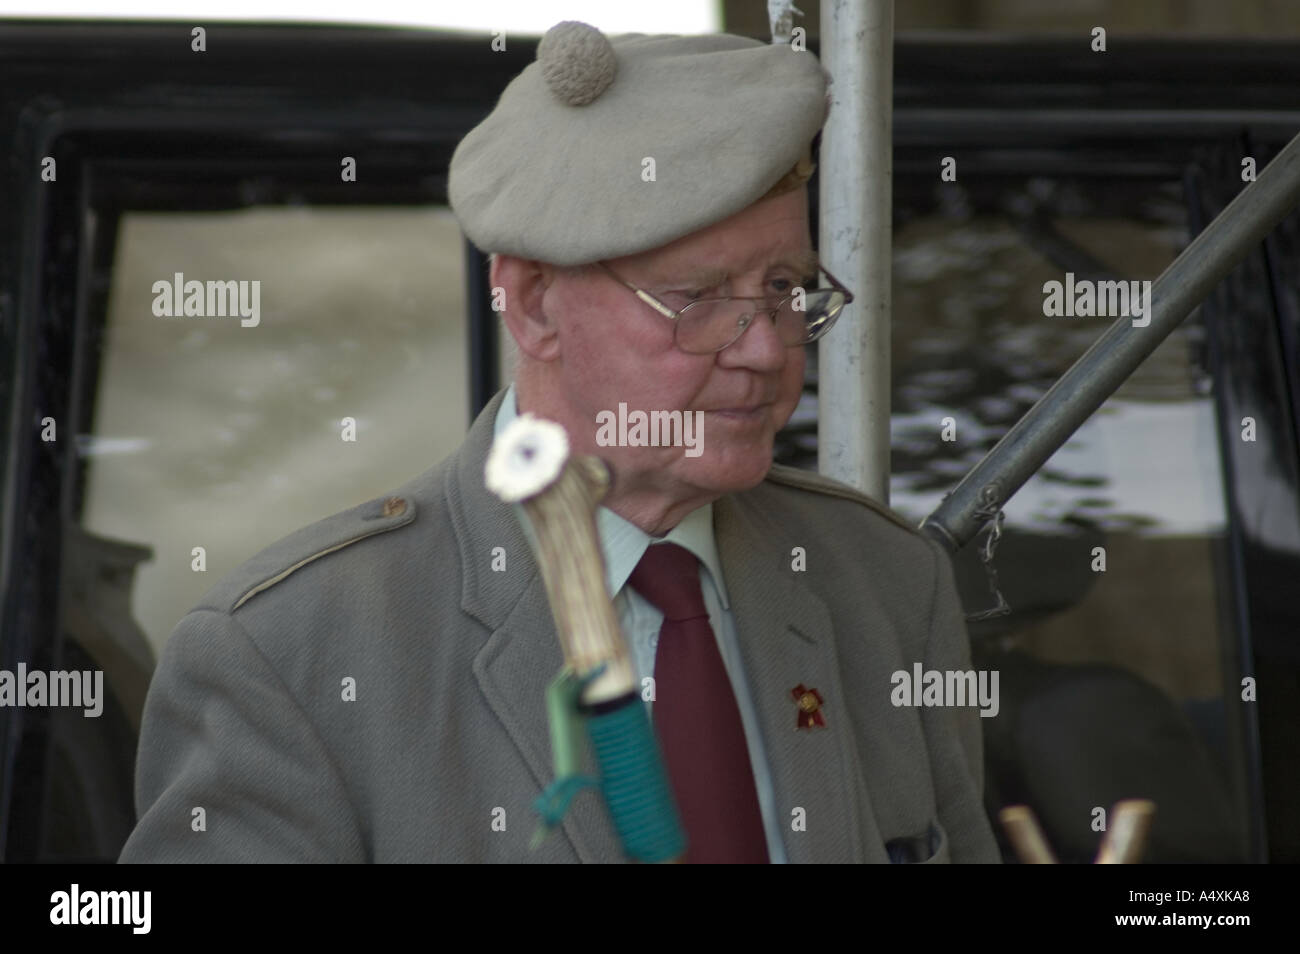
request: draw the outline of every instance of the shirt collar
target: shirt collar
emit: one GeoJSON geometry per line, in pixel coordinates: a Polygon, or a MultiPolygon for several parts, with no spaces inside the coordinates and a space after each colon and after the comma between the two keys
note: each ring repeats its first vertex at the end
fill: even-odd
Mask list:
{"type": "MultiPolygon", "coordinates": [[[[712,503],[708,503],[689,513],[664,538],[654,538],[629,521],[603,506],[597,509],[597,529],[605,561],[607,588],[612,597],[623,588],[648,546],[657,543],[671,542],[682,546],[694,554],[705,567],[723,608],[729,610],[729,602],[714,535],[712,503]]],[[[494,437],[499,435],[518,415],[515,390],[513,382],[508,389],[494,422],[494,437]]],[[[534,540],[531,526],[520,505],[515,505],[516,512],[524,526],[530,542],[534,540]]]]}

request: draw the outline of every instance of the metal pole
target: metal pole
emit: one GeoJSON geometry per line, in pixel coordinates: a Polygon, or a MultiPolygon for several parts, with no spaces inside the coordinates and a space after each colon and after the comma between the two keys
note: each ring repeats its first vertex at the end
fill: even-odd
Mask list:
{"type": "Polygon", "coordinates": [[[819,343],[819,470],[885,503],[889,501],[892,205],[893,0],[821,0],[821,59],[831,75],[832,104],[820,147],[820,250],[823,263],[855,293],[855,300],[840,318],[840,328],[819,343]]]}
{"type": "Polygon", "coordinates": [[[1114,322],[962,481],[922,525],[922,529],[954,552],[975,536],[986,517],[978,513],[984,505],[980,498],[987,488],[985,514],[1006,502],[1119,386],[1277,223],[1300,204],[1300,133],[1274,159],[1171,264],[1152,285],[1148,326],[1136,327],[1130,317],[1114,322]]]}

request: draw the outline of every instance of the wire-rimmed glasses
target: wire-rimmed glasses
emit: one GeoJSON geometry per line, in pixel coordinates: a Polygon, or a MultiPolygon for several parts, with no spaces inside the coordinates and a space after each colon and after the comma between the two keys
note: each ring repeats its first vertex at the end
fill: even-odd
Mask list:
{"type": "Polygon", "coordinates": [[[781,341],[788,347],[797,347],[816,341],[833,326],[844,306],[854,300],[853,294],[819,264],[818,269],[831,283],[830,289],[806,289],[798,287],[788,295],[779,298],[725,297],[695,299],[675,309],[617,274],[603,262],[597,262],[601,267],[659,314],[674,322],[674,342],[684,353],[709,354],[723,350],[741,337],[758,315],[767,314],[772,318],[781,341]]]}

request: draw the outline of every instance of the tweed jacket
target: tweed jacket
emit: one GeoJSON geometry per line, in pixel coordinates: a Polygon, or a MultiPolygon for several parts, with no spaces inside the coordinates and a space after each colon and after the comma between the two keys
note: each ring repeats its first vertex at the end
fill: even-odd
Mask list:
{"type": "MultiPolygon", "coordinates": [[[[303,528],[254,556],[218,583],[178,625],[166,646],[148,694],[139,745],[136,786],[138,823],[121,854],[121,861],[512,862],[616,862],[624,859],[596,791],[577,796],[561,829],[532,851],[535,798],[552,779],[544,690],[563,663],[541,576],[514,511],[484,489],[484,465],[503,392],[490,402],[457,452],[392,493],[303,528]]],[[[748,678],[760,718],[790,862],[998,861],[998,854],[982,801],[982,742],[977,709],[892,705],[890,676],[897,671],[970,669],[968,639],[947,555],[889,511],[851,489],[811,474],[776,466],[758,487],[714,501],[714,528],[748,678]],[[817,689],[824,725],[800,728],[793,687],[817,689]]]]}

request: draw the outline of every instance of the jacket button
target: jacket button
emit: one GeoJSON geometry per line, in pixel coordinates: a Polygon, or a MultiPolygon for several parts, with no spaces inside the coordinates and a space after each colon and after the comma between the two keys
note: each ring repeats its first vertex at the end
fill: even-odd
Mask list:
{"type": "Polygon", "coordinates": [[[407,505],[405,499],[398,497],[390,497],[385,500],[383,505],[382,512],[382,517],[390,517],[400,515],[404,513],[407,505]]]}

